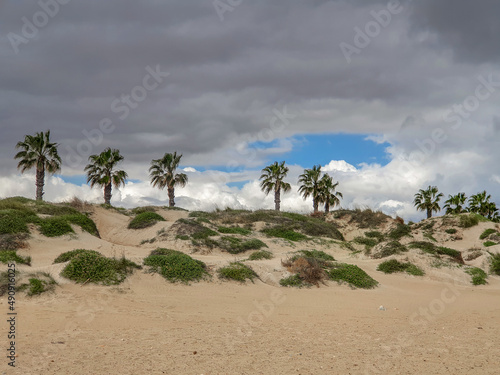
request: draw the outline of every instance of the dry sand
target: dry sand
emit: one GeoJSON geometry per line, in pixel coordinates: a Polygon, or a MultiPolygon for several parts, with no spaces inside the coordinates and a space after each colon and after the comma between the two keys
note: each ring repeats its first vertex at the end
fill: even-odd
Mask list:
{"type": "MultiPolygon", "coordinates": [[[[51,239],[34,234],[29,248],[18,253],[33,256],[33,267],[19,269],[49,271],[60,283],[55,293],[32,298],[17,295],[17,368],[7,367],[7,358],[1,360],[0,374],[301,374],[500,374],[500,278],[490,276],[486,286],[472,287],[469,276],[459,269],[426,267],[426,276],[420,278],[401,274],[386,275],[375,270],[380,261],[361,256],[353,257],[349,251],[336,247],[309,246],[329,252],[338,260],[358,265],[381,283],[375,290],[356,290],[334,283],[311,289],[280,288],[276,283],[285,272],[279,263],[288,253],[306,247],[289,248],[279,241],[268,242],[276,257],[272,260],[251,262],[261,278],[253,283],[220,282],[215,276],[212,281],[186,285],[169,283],[159,276],[138,271],[117,287],[73,284],[58,276],[63,265],[50,265],[60,253],[78,248],[95,249],[108,256],[125,254],[130,259],[139,261],[158,246],[182,249],[187,246],[181,241],[170,241],[139,246],[140,241],[154,237],[159,229],[171,226],[176,219],[187,216],[186,212],[160,211],[168,221],[140,231],[126,230],[129,217],[97,207],[94,215],[102,240],[75,229],[77,235],[51,239]]],[[[463,240],[445,244],[459,250],[464,250],[479,244],[478,236],[489,223],[462,232],[463,240]]],[[[192,255],[215,267],[246,256],[236,257],[219,251],[207,255],[197,254],[192,255]]],[[[3,320],[3,346],[7,349],[7,323],[3,320]]],[[[5,295],[0,306],[7,317],[7,303],[5,295]]],[[[407,256],[417,261],[421,256],[416,252],[407,256]]]]}

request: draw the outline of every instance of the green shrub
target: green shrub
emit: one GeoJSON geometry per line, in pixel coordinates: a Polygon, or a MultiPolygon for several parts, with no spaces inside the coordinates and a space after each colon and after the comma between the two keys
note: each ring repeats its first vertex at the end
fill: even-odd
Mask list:
{"type": "Polygon", "coordinates": [[[378,259],[387,257],[393,255],[408,251],[408,249],[404,245],[397,241],[391,241],[383,246],[381,250],[381,251],[374,255],[373,254],[373,258],[378,259]]]}
{"type": "Polygon", "coordinates": [[[333,214],[335,218],[341,218],[345,216],[350,216],[350,223],[356,223],[359,228],[377,228],[389,219],[391,218],[379,211],[374,211],[368,208],[368,209],[358,209],[352,210],[347,210],[343,209],[334,211],[333,214]]]}
{"type": "Polygon", "coordinates": [[[26,233],[21,233],[17,234],[0,234],[0,250],[16,250],[21,248],[25,248],[29,245],[26,241],[29,235],[26,233]]]}
{"type": "Polygon", "coordinates": [[[153,212],[146,211],[138,214],[132,219],[128,226],[129,229],[141,229],[149,227],[154,225],[160,221],[165,221],[165,219],[157,213],[153,212]]]}
{"type": "Polygon", "coordinates": [[[389,237],[390,238],[394,240],[398,240],[405,236],[410,236],[411,234],[411,230],[410,226],[404,224],[398,223],[396,227],[390,231],[388,235],[389,237]]]}
{"type": "Polygon", "coordinates": [[[428,239],[434,242],[438,242],[437,239],[434,238],[431,233],[425,233],[424,232],[423,237],[428,239]]]}
{"type": "Polygon", "coordinates": [[[425,252],[428,253],[432,254],[436,254],[436,245],[426,241],[414,241],[409,244],[410,249],[411,248],[416,248],[420,249],[425,252]]]}
{"type": "Polygon", "coordinates": [[[76,249],[71,251],[65,252],[61,254],[55,259],[53,263],[55,264],[59,263],[63,263],[71,260],[77,256],[83,254],[93,254],[103,256],[99,252],[92,250],[78,249],[76,249]]]}
{"type": "Polygon", "coordinates": [[[461,215],[460,218],[459,225],[464,228],[469,228],[478,225],[480,220],[479,219],[478,215],[473,214],[469,214],[467,215],[461,215]]]}
{"type": "Polygon", "coordinates": [[[286,239],[292,241],[300,241],[308,239],[309,238],[305,235],[301,233],[296,232],[293,230],[280,226],[275,227],[263,229],[262,232],[269,236],[274,237],[276,237],[286,239]]]}
{"type": "Polygon", "coordinates": [[[308,258],[313,258],[318,260],[329,261],[335,261],[334,257],[328,254],[323,251],[313,250],[301,250],[297,252],[296,251],[297,255],[294,256],[290,259],[293,261],[302,256],[308,258]]]}
{"type": "Polygon", "coordinates": [[[365,237],[372,238],[374,238],[378,240],[378,242],[382,242],[383,241],[385,237],[381,232],[377,231],[369,231],[364,233],[365,237]]]}
{"type": "Polygon", "coordinates": [[[422,226],[422,230],[429,230],[433,229],[433,228],[436,223],[435,221],[431,221],[427,223],[422,226]]]}
{"type": "Polygon", "coordinates": [[[19,256],[16,252],[17,251],[6,250],[8,251],[0,251],[0,262],[7,264],[13,262],[20,264],[25,264],[30,266],[31,264],[31,258],[30,256],[26,257],[19,256]]]}
{"type": "Polygon", "coordinates": [[[354,265],[337,263],[327,272],[331,280],[336,281],[340,283],[344,282],[349,284],[352,287],[367,289],[375,288],[379,283],[371,277],[364,271],[357,266],[354,265]]]}
{"type": "Polygon", "coordinates": [[[44,219],[39,223],[40,231],[44,236],[49,237],[56,237],[64,235],[70,233],[74,233],[74,231],[69,223],[64,218],[60,217],[53,217],[44,219]]]}
{"type": "Polygon", "coordinates": [[[191,235],[192,238],[196,240],[205,239],[211,236],[216,236],[218,235],[218,233],[209,228],[203,227],[198,231],[197,231],[191,235]]]}
{"type": "Polygon", "coordinates": [[[232,262],[227,266],[223,267],[218,270],[219,277],[223,279],[230,279],[235,280],[240,282],[244,282],[248,279],[252,281],[256,277],[258,277],[256,273],[249,267],[245,265],[240,262],[232,262]]]}
{"type": "Polygon", "coordinates": [[[312,286],[312,285],[305,282],[299,277],[300,276],[296,274],[285,278],[280,279],[279,283],[281,286],[288,287],[296,287],[300,288],[304,287],[308,287],[312,286]]]}
{"type": "Polygon", "coordinates": [[[164,249],[159,248],[153,251],[150,256],[146,257],[144,260],[144,265],[149,266],[151,272],[155,272],[158,273],[170,282],[182,282],[187,283],[191,281],[198,281],[208,275],[205,264],[201,261],[194,259],[188,255],[176,250],[164,249]]]}
{"type": "Polygon", "coordinates": [[[489,247],[497,245],[498,244],[492,241],[487,241],[482,244],[486,247],[489,247]]]}
{"type": "Polygon", "coordinates": [[[79,213],[77,214],[67,215],[62,217],[62,219],[64,219],[73,224],[80,226],[82,230],[87,232],[95,236],[99,237],[99,233],[97,228],[95,222],[84,214],[79,213]]]}
{"type": "Polygon", "coordinates": [[[448,234],[455,234],[457,233],[457,229],[453,228],[448,228],[450,229],[446,229],[445,232],[448,234]]]}
{"type": "Polygon", "coordinates": [[[185,240],[189,240],[190,238],[189,236],[185,235],[178,235],[177,234],[176,239],[185,240]]]}
{"type": "Polygon", "coordinates": [[[365,245],[366,248],[371,248],[378,244],[378,240],[371,238],[361,237],[357,237],[352,240],[356,243],[360,244],[365,245]]]}
{"type": "Polygon", "coordinates": [[[486,238],[492,234],[496,233],[497,232],[496,229],[495,229],[489,228],[491,229],[486,229],[480,236],[479,238],[482,240],[486,239],[486,238]]]}
{"type": "Polygon", "coordinates": [[[134,208],[131,210],[133,214],[137,215],[142,213],[149,212],[156,212],[156,207],[152,206],[144,206],[142,207],[138,207],[134,208]]]}
{"type": "Polygon", "coordinates": [[[72,258],[68,264],[64,268],[61,273],[62,276],[78,283],[86,283],[88,282],[105,285],[117,285],[124,281],[128,275],[132,273],[134,269],[141,267],[125,258],[118,259],[112,258],[107,258],[98,253],[84,252],[72,258]]]}
{"type": "Polygon", "coordinates": [[[240,227],[227,227],[221,226],[217,228],[219,232],[225,234],[237,234],[244,235],[244,236],[248,235],[252,232],[251,230],[240,227]]]}
{"type": "Polygon", "coordinates": [[[0,234],[11,234],[28,233],[29,231],[27,223],[31,222],[33,218],[37,216],[33,213],[27,213],[23,211],[11,209],[2,209],[0,212],[0,234]]]}
{"type": "Polygon", "coordinates": [[[490,272],[493,274],[500,276],[500,254],[493,254],[491,255],[490,266],[490,272]]]}
{"type": "Polygon", "coordinates": [[[236,254],[250,250],[258,250],[264,247],[268,247],[264,242],[258,239],[243,240],[235,237],[224,236],[219,240],[218,246],[222,249],[232,254],[236,254]]]}
{"type": "Polygon", "coordinates": [[[261,250],[253,253],[249,256],[248,260],[255,261],[253,260],[271,259],[273,258],[273,254],[269,251],[265,250],[261,250]]]}
{"type": "Polygon", "coordinates": [[[471,276],[472,280],[471,281],[473,285],[484,285],[487,283],[486,278],[487,280],[487,275],[485,271],[480,268],[474,267],[466,270],[465,272],[471,276]]]}
{"type": "Polygon", "coordinates": [[[377,270],[388,274],[399,272],[405,272],[412,275],[417,276],[422,276],[425,274],[423,270],[413,264],[408,262],[406,263],[393,259],[384,262],[380,264],[377,268],[377,270]]]}

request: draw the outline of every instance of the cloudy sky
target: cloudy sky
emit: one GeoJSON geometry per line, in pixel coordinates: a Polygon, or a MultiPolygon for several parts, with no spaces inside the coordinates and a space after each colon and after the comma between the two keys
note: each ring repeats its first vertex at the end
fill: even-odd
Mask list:
{"type": "Polygon", "coordinates": [[[436,184],[445,195],[464,192],[469,195],[485,189],[500,203],[499,137],[500,131],[500,49],[498,45],[500,4],[493,0],[474,1],[428,0],[394,2],[331,0],[208,0],[198,1],[72,0],[0,1],[0,197],[19,195],[34,197],[34,174],[20,175],[13,159],[15,144],[29,134],[50,129],[54,141],[58,142],[63,164],[61,173],[46,180],[46,200],[61,201],[74,196],[101,203],[102,191],[87,187],[83,170],[89,156],[109,147],[118,148],[126,159],[122,165],[131,178],[125,187],[114,191],[112,204],[126,206],[167,203],[167,192],[151,188],[147,179],[150,160],[169,152],[183,153],[182,166],[191,179],[187,187],[176,191],[178,205],[190,209],[212,209],[216,207],[273,208],[273,196],[265,197],[257,184],[261,168],[275,161],[286,160],[290,168],[289,181],[295,189],[284,197],[282,209],[305,212],[313,208],[310,200],[303,201],[296,190],[298,174],[318,163],[340,182],[339,189],[344,195],[343,207],[368,207],[413,220],[425,217],[412,207],[413,195],[421,188],[436,184]]]}

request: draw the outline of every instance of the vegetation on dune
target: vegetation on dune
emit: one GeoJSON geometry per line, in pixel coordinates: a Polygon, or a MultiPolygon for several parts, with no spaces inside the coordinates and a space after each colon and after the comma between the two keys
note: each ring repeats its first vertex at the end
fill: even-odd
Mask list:
{"type": "Polygon", "coordinates": [[[176,151],[174,153],[165,153],[163,157],[159,159],[152,159],[150,168],[149,168],[151,184],[155,187],[157,187],[162,190],[166,187],[169,199],[169,207],[175,207],[175,187],[178,186],[184,187],[188,182],[188,176],[184,173],[174,173],[179,166],[182,154],[178,155],[176,151]]]}
{"type": "Polygon", "coordinates": [[[39,295],[46,292],[52,292],[57,284],[53,277],[48,273],[44,272],[38,272],[38,273],[30,275],[31,276],[28,280],[28,283],[21,283],[17,288],[18,291],[26,291],[27,296],[34,296],[39,295]]]}
{"type": "Polygon", "coordinates": [[[371,277],[362,269],[355,265],[339,263],[337,263],[327,272],[330,279],[339,283],[346,283],[354,288],[370,289],[374,288],[378,286],[378,282],[371,277]]]}
{"type": "Polygon", "coordinates": [[[374,211],[370,209],[362,209],[348,210],[343,209],[334,211],[333,215],[337,220],[346,216],[350,216],[350,220],[349,223],[357,225],[360,229],[373,228],[377,228],[389,219],[391,217],[379,211],[374,211]]]}
{"type": "Polygon", "coordinates": [[[377,239],[364,237],[357,237],[352,241],[354,242],[361,245],[365,245],[366,249],[368,250],[372,248],[378,244],[379,242],[377,239]]]}
{"type": "Polygon", "coordinates": [[[498,233],[497,232],[497,230],[492,228],[490,228],[483,231],[479,238],[482,240],[486,239],[488,237],[492,234],[498,233]]]}
{"type": "Polygon", "coordinates": [[[276,237],[286,239],[292,241],[300,241],[308,239],[309,238],[305,235],[301,233],[295,231],[285,226],[275,226],[277,227],[267,228],[263,229],[262,232],[267,235],[271,237],[276,237]]]}
{"type": "Polygon", "coordinates": [[[309,287],[313,285],[304,281],[298,274],[295,274],[290,276],[280,279],[279,283],[281,286],[288,287],[298,287],[296,288],[309,287]]]}
{"type": "Polygon", "coordinates": [[[128,275],[132,273],[134,269],[142,268],[133,262],[123,257],[118,259],[114,258],[107,258],[99,253],[90,251],[85,251],[71,258],[69,262],[64,268],[61,273],[62,276],[78,283],[93,283],[105,285],[117,285],[124,281],[128,275]]]}
{"type": "Polygon", "coordinates": [[[252,261],[259,260],[267,259],[271,259],[273,258],[273,254],[269,251],[265,250],[261,250],[253,253],[249,256],[248,260],[252,261]]]}
{"type": "Polygon", "coordinates": [[[183,218],[176,221],[172,227],[172,228],[178,236],[186,236],[191,237],[196,240],[205,239],[209,237],[218,235],[218,233],[207,227],[206,227],[196,220],[194,219],[183,219],[183,218]]]}
{"type": "Polygon", "coordinates": [[[209,275],[204,262],[194,259],[188,255],[176,250],[158,248],[152,252],[149,256],[144,259],[144,265],[149,267],[150,272],[158,273],[170,282],[179,282],[188,283],[191,281],[198,281],[209,275]]]}
{"type": "Polygon", "coordinates": [[[123,161],[124,158],[117,149],[112,149],[108,147],[104,151],[99,154],[89,156],[89,163],[84,169],[87,175],[87,183],[90,183],[90,187],[98,186],[104,188],[104,198],[105,204],[109,205],[112,197],[112,186],[118,188],[122,185],[125,185],[125,182],[128,176],[126,172],[122,170],[115,170],[116,165],[123,161]]]}
{"type": "Polygon", "coordinates": [[[384,258],[393,255],[408,251],[407,247],[397,241],[391,241],[386,244],[382,247],[380,251],[373,255],[373,258],[378,259],[384,258]]]}
{"type": "Polygon", "coordinates": [[[154,212],[150,212],[146,211],[141,213],[137,215],[132,219],[128,225],[129,230],[130,229],[141,229],[149,227],[155,225],[157,222],[166,220],[163,217],[158,214],[154,212]]]}
{"type": "Polygon", "coordinates": [[[487,241],[483,243],[483,246],[488,247],[494,246],[498,244],[497,243],[492,241],[487,241]]]}
{"type": "Polygon", "coordinates": [[[450,229],[446,229],[445,232],[448,234],[455,234],[457,233],[457,229],[453,228],[448,228],[450,229]]]}
{"type": "Polygon", "coordinates": [[[240,262],[233,262],[226,266],[221,268],[217,271],[220,279],[226,279],[235,280],[241,282],[245,282],[247,279],[253,282],[254,277],[255,278],[259,276],[248,266],[240,262]]]}
{"type": "Polygon", "coordinates": [[[219,226],[218,229],[219,232],[225,234],[237,234],[245,236],[249,235],[252,231],[248,229],[240,227],[235,226],[231,227],[219,226]]]}
{"type": "Polygon", "coordinates": [[[464,271],[472,277],[471,283],[474,285],[483,285],[488,284],[486,280],[488,276],[486,272],[480,268],[476,267],[472,267],[464,271]]]}
{"type": "Polygon", "coordinates": [[[29,235],[25,233],[21,233],[19,234],[0,234],[0,251],[5,250],[15,250],[24,248],[28,247],[28,243],[26,241],[29,235]]]}
{"type": "Polygon", "coordinates": [[[455,261],[461,264],[464,264],[464,260],[463,260],[461,252],[450,248],[437,246],[432,243],[424,241],[415,241],[410,243],[409,248],[417,248],[427,253],[434,255],[445,255],[451,258],[455,261]]]}
{"type": "Polygon", "coordinates": [[[274,196],[275,210],[280,211],[281,198],[281,194],[282,190],[285,193],[291,191],[291,185],[283,181],[289,170],[289,168],[285,166],[285,162],[284,161],[280,163],[276,162],[262,169],[262,173],[260,177],[261,182],[260,185],[262,191],[267,195],[271,192],[274,192],[274,196]]]}
{"type": "Polygon", "coordinates": [[[250,250],[259,250],[264,247],[269,247],[265,243],[258,239],[254,239],[244,240],[234,237],[224,236],[218,241],[217,245],[222,249],[232,254],[238,254],[250,250]]]}
{"type": "Polygon", "coordinates": [[[50,129],[45,132],[39,132],[34,135],[25,135],[24,141],[16,143],[16,149],[22,149],[13,157],[20,160],[17,167],[23,173],[33,168],[36,168],[36,201],[42,201],[44,193],[45,176],[46,172],[53,174],[60,171],[62,161],[58,153],[58,144],[50,141],[50,129]]]}
{"type": "Polygon", "coordinates": [[[492,274],[500,276],[500,254],[491,254],[490,265],[490,271],[492,274]]]}
{"type": "Polygon", "coordinates": [[[465,228],[469,228],[478,225],[480,220],[477,214],[469,214],[467,215],[462,215],[461,214],[459,223],[460,227],[465,228]]]}
{"type": "Polygon", "coordinates": [[[422,276],[426,274],[422,269],[415,265],[409,262],[401,262],[395,259],[391,259],[382,263],[378,265],[377,270],[388,274],[401,272],[405,272],[411,275],[418,276],[422,276]]]}
{"type": "Polygon", "coordinates": [[[6,264],[14,262],[20,264],[25,264],[29,266],[31,265],[31,258],[30,256],[26,257],[19,256],[16,252],[16,251],[11,250],[8,250],[4,251],[0,251],[0,262],[6,264]]]}
{"type": "Polygon", "coordinates": [[[300,257],[303,257],[316,259],[322,261],[335,261],[334,257],[329,254],[328,254],[323,251],[319,251],[314,249],[312,250],[300,250],[296,252],[295,253],[289,260],[294,261],[300,257]]]}
{"type": "Polygon", "coordinates": [[[397,226],[388,233],[388,237],[392,239],[393,240],[400,240],[402,237],[407,236],[411,236],[411,229],[409,225],[398,223],[397,226]]]}
{"type": "Polygon", "coordinates": [[[53,263],[55,264],[59,263],[63,263],[71,260],[77,256],[81,255],[82,254],[88,254],[101,255],[100,253],[94,250],[78,249],[74,249],[76,250],[69,251],[62,253],[55,259],[53,263]]]}

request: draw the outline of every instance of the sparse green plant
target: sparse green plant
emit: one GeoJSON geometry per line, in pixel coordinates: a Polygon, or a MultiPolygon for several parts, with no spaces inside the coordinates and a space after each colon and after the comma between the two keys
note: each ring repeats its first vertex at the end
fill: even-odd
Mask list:
{"type": "Polygon", "coordinates": [[[227,227],[221,226],[217,228],[219,232],[225,234],[236,234],[243,235],[245,236],[250,234],[251,232],[252,231],[241,227],[227,227]]]}
{"type": "Polygon", "coordinates": [[[24,233],[18,234],[0,234],[0,251],[5,250],[15,250],[25,248],[29,245],[26,241],[27,237],[28,239],[28,234],[24,233]]]}
{"type": "Polygon", "coordinates": [[[372,238],[373,238],[377,239],[379,243],[383,241],[385,237],[381,232],[377,231],[369,231],[364,233],[365,237],[372,238]]]}
{"type": "Polygon", "coordinates": [[[469,214],[467,215],[462,215],[461,214],[459,223],[460,227],[465,228],[469,228],[475,226],[479,224],[479,220],[478,215],[474,214],[469,214]]]}
{"type": "Polygon", "coordinates": [[[275,227],[262,229],[262,232],[269,236],[274,237],[283,238],[292,241],[300,241],[308,239],[309,238],[305,235],[297,232],[286,227],[278,226],[275,227]]]}
{"type": "Polygon", "coordinates": [[[487,241],[482,244],[486,247],[489,247],[497,245],[497,243],[492,241],[487,241]]]}
{"type": "Polygon", "coordinates": [[[377,253],[373,255],[373,258],[378,259],[387,257],[393,255],[408,251],[407,247],[397,241],[391,241],[383,246],[380,252],[377,253]]]}
{"type": "Polygon", "coordinates": [[[407,225],[399,223],[398,223],[396,227],[389,232],[388,237],[392,239],[393,240],[400,240],[402,237],[407,236],[411,236],[411,228],[407,225]]]}
{"type": "Polygon", "coordinates": [[[296,252],[296,256],[295,254],[291,259],[292,261],[297,259],[297,258],[302,256],[308,258],[313,258],[318,260],[327,261],[335,261],[334,257],[329,254],[325,253],[324,251],[312,250],[301,250],[296,252]]]}
{"type": "Polygon", "coordinates": [[[153,212],[146,211],[139,214],[134,217],[130,222],[128,226],[129,229],[141,229],[149,227],[154,225],[158,222],[161,221],[165,221],[165,219],[157,213],[153,212]]]}
{"type": "Polygon", "coordinates": [[[311,287],[312,285],[305,282],[296,274],[280,279],[279,284],[284,287],[295,287],[299,288],[306,287],[311,287]]]}
{"type": "Polygon", "coordinates": [[[57,237],[66,234],[70,233],[74,233],[74,231],[69,223],[65,219],[58,217],[54,217],[50,218],[45,218],[39,223],[40,231],[44,236],[49,237],[57,237]]]}
{"type": "Polygon", "coordinates": [[[29,266],[31,265],[31,257],[29,256],[26,257],[20,256],[15,252],[17,251],[8,250],[6,251],[0,251],[0,262],[7,264],[13,262],[20,264],[25,264],[29,266]]]}
{"type": "Polygon", "coordinates": [[[423,237],[428,239],[434,242],[438,242],[436,238],[433,237],[431,233],[425,233],[424,232],[423,237]]]}
{"type": "Polygon", "coordinates": [[[473,285],[484,285],[488,282],[486,280],[488,276],[486,272],[480,268],[476,267],[472,267],[464,271],[472,277],[471,281],[473,285]]]}
{"type": "Polygon", "coordinates": [[[103,256],[100,253],[94,250],[78,249],[76,249],[71,251],[65,252],[61,254],[55,259],[53,263],[55,264],[59,263],[63,263],[69,261],[79,255],[84,254],[91,254],[103,256]]]}
{"type": "Polygon", "coordinates": [[[497,233],[497,230],[492,228],[490,228],[485,230],[484,230],[482,234],[479,236],[480,240],[483,240],[490,236],[492,234],[497,233]]]}
{"type": "Polygon", "coordinates": [[[365,245],[366,248],[369,249],[373,247],[378,244],[378,241],[376,239],[364,237],[357,237],[352,241],[358,244],[365,245]]]}
{"type": "Polygon", "coordinates": [[[170,282],[179,282],[188,283],[191,281],[198,281],[209,275],[208,274],[205,263],[201,261],[194,259],[188,255],[179,251],[159,248],[153,251],[149,256],[144,259],[144,265],[150,267],[150,271],[158,273],[170,282]]]}
{"type": "Polygon", "coordinates": [[[250,250],[258,250],[264,247],[269,247],[265,243],[258,239],[243,240],[235,237],[223,236],[219,242],[219,246],[224,250],[232,254],[236,254],[250,250]]]}
{"type": "Polygon", "coordinates": [[[400,272],[405,272],[412,275],[417,276],[422,276],[425,274],[424,271],[417,266],[409,262],[401,262],[395,259],[391,259],[382,263],[378,265],[377,270],[388,274],[400,272]]]}
{"type": "Polygon", "coordinates": [[[446,229],[445,232],[448,234],[455,234],[457,233],[457,229],[453,228],[448,228],[450,229],[446,229]]]}
{"type": "Polygon", "coordinates": [[[249,256],[248,260],[255,261],[253,260],[271,259],[273,258],[273,254],[269,251],[265,250],[261,250],[253,253],[249,256]]]}
{"type": "Polygon", "coordinates": [[[37,274],[32,274],[28,281],[28,283],[24,283],[20,285],[17,289],[19,291],[27,291],[27,296],[31,297],[37,295],[39,295],[46,292],[50,292],[54,290],[57,283],[54,279],[49,273],[43,272],[38,272],[37,274]]]}
{"type": "Polygon", "coordinates": [[[500,276],[500,254],[491,254],[490,265],[490,272],[493,274],[500,276]]]}
{"type": "Polygon", "coordinates": [[[232,262],[227,266],[223,267],[218,270],[219,277],[223,279],[230,279],[235,280],[240,282],[244,282],[248,279],[253,282],[253,279],[259,276],[249,267],[240,262],[232,262]]]}
{"type": "Polygon", "coordinates": [[[176,239],[185,240],[183,241],[188,240],[191,238],[189,236],[185,235],[178,235],[177,234],[176,239]]]}

